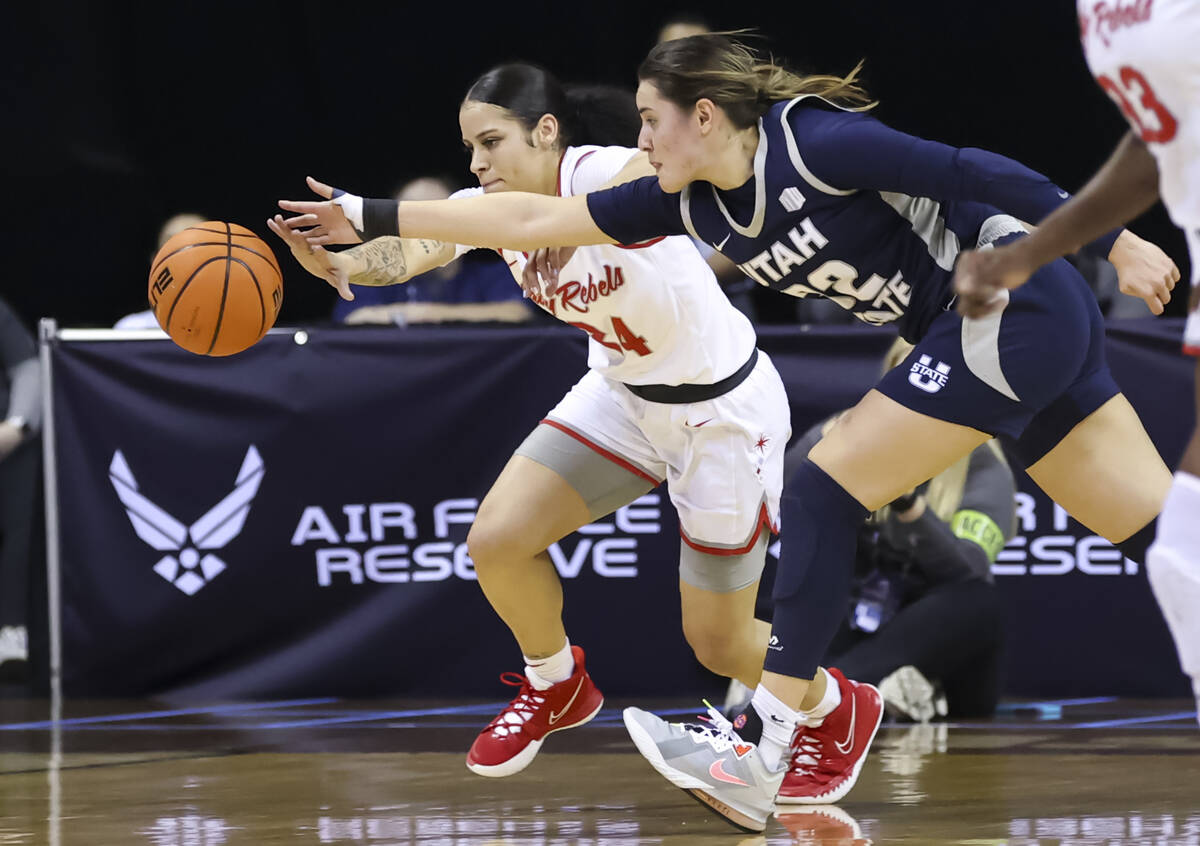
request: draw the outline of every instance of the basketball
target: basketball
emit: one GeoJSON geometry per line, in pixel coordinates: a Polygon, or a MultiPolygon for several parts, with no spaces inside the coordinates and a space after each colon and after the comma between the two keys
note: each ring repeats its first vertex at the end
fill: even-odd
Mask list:
{"type": "Polygon", "coordinates": [[[225,356],[241,352],[261,339],[277,318],[282,300],[282,275],[275,257],[268,245],[245,226],[211,220],[188,228],[169,239],[156,254],[150,270],[148,298],[158,323],[177,345],[198,355],[225,356]]]}

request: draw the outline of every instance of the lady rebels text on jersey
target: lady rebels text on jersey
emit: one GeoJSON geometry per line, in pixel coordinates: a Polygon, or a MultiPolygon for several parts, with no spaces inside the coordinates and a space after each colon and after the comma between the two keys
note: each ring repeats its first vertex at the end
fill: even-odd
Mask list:
{"type": "MultiPolygon", "coordinates": [[[[902,336],[915,343],[938,314],[950,307],[953,264],[961,248],[976,247],[985,221],[1010,214],[1027,221],[1040,220],[1070,196],[1043,176],[1003,156],[977,149],[960,149],[896,132],[866,114],[843,111],[817,98],[803,97],[775,104],[759,121],[759,144],[753,163],[753,178],[739,188],[721,192],[707,182],[694,182],[678,194],[665,194],[652,176],[589,195],[589,209],[597,225],[611,237],[626,243],[658,234],[690,232],[727,256],[759,283],[793,296],[825,296],[870,324],[896,323],[902,336]]],[[[1084,249],[1106,257],[1119,231],[1115,230],[1084,249]]],[[[1016,220],[1000,219],[987,228],[994,234],[1020,230],[1016,220]]]]}
{"type": "MultiPolygon", "coordinates": [[[[1186,233],[1192,268],[1192,287],[1200,285],[1200,5],[1194,0],[1079,0],[1077,6],[1082,44],[1089,67],[1102,89],[1112,98],[1155,157],[1159,172],[1160,195],[1174,223],[1186,233]]],[[[1200,313],[1194,311],[1188,318],[1184,341],[1185,351],[1200,356],[1200,313]]]]}
{"type": "MultiPolygon", "coordinates": [[[[580,247],[561,270],[556,291],[531,297],[539,306],[557,318],[589,334],[588,366],[617,381],[637,385],[712,384],[732,374],[748,360],[757,341],[751,322],[728,302],[710,269],[689,239],[679,236],[653,239],[631,247],[605,245],[580,247]]],[[[559,163],[559,196],[590,193],[609,182],[637,151],[628,147],[569,146],[559,163]]],[[[500,250],[519,283],[527,258],[524,253],[500,250]]],[[[456,192],[455,197],[482,193],[480,188],[456,192]]]]}

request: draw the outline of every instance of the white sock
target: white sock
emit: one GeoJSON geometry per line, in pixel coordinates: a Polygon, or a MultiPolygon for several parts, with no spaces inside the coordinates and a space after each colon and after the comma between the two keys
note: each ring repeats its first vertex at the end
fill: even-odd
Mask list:
{"type": "Polygon", "coordinates": [[[825,675],[826,687],[824,695],[818,704],[808,711],[800,711],[798,715],[800,722],[809,727],[817,727],[823,722],[824,718],[834,711],[841,703],[842,699],[839,685],[836,679],[823,668],[819,668],[819,672],[825,675]]]}
{"type": "Polygon", "coordinates": [[[570,643],[568,639],[560,650],[547,658],[535,659],[524,656],[526,676],[534,688],[538,690],[545,690],[556,684],[567,680],[574,674],[575,664],[570,643]]]}
{"type": "Polygon", "coordinates": [[[762,737],[758,745],[759,754],[767,770],[776,771],[780,769],[781,762],[788,751],[799,717],[798,713],[790,708],[760,683],[754,692],[751,702],[761,720],[763,728],[762,737]]]}

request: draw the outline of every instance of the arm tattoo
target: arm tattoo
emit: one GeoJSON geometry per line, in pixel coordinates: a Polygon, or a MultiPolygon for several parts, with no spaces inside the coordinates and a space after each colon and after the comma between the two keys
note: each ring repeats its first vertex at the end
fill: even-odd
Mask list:
{"type": "Polygon", "coordinates": [[[401,280],[405,274],[407,266],[400,238],[395,237],[381,237],[373,240],[347,251],[361,261],[363,269],[349,277],[350,284],[369,286],[382,286],[389,285],[401,280]]]}
{"type": "MultiPolygon", "coordinates": [[[[375,239],[350,250],[365,266],[361,272],[351,275],[349,280],[352,284],[368,286],[384,286],[406,281],[410,274],[404,241],[398,237],[384,237],[375,239]]],[[[426,255],[435,255],[442,247],[442,242],[421,239],[408,241],[409,250],[418,245],[426,255]]]]}
{"type": "Polygon", "coordinates": [[[370,241],[348,251],[359,259],[364,265],[363,270],[350,276],[349,280],[351,284],[368,286],[386,286],[402,280],[406,276],[407,264],[400,237],[382,237],[370,241]]]}

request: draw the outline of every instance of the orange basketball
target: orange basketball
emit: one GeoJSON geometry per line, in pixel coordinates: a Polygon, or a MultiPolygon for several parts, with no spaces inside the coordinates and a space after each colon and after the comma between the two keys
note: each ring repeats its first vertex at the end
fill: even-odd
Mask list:
{"type": "Polygon", "coordinates": [[[277,319],[282,299],[282,277],[278,263],[267,244],[245,227],[225,222],[210,221],[187,228],[168,240],[154,257],[149,277],[149,301],[159,324],[179,346],[194,353],[213,356],[225,356],[240,352],[260,340],[277,319]]]}

